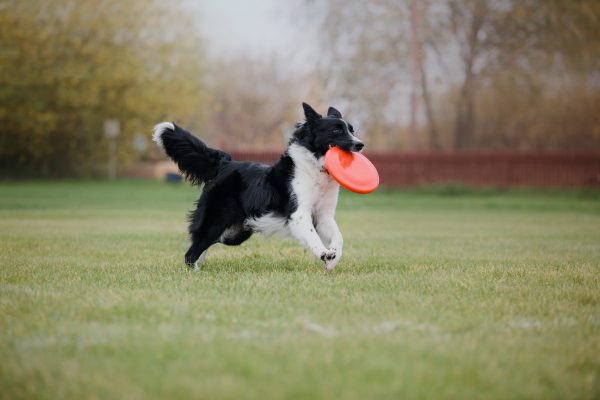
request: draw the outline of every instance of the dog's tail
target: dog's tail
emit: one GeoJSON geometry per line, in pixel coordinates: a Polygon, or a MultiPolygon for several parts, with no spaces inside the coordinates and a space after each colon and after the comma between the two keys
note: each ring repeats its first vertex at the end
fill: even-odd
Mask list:
{"type": "Polygon", "coordinates": [[[215,178],[223,165],[231,161],[231,156],[225,152],[215,149],[210,148],[196,136],[182,128],[171,122],[163,122],[156,125],[153,130],[153,141],[163,148],[168,156],[177,164],[180,170],[191,183],[197,185],[215,178]]]}

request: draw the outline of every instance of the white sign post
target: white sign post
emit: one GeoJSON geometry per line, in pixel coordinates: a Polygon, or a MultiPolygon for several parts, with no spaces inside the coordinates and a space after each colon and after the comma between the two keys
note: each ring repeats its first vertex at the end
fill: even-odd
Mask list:
{"type": "Polygon", "coordinates": [[[108,179],[112,180],[116,179],[117,171],[117,145],[116,141],[120,133],[120,124],[119,120],[115,119],[106,119],[104,122],[104,135],[107,139],[108,143],[108,163],[107,167],[108,179]]]}

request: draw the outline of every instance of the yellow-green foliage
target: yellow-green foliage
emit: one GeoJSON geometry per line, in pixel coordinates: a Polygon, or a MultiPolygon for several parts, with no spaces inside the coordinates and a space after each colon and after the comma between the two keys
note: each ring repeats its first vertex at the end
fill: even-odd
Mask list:
{"type": "Polygon", "coordinates": [[[140,0],[71,1],[67,0],[37,1],[33,0],[3,1],[0,13],[0,174],[7,176],[48,176],[89,175],[95,173],[107,158],[106,143],[102,135],[102,124],[105,118],[118,118],[121,122],[122,132],[119,141],[119,160],[126,163],[132,159],[131,140],[135,131],[148,132],[153,123],[167,116],[187,120],[201,109],[203,103],[202,70],[203,54],[201,44],[188,19],[180,7],[158,1],[140,0]]]}
{"type": "Polygon", "coordinates": [[[597,110],[600,106],[600,92],[595,88],[587,86],[584,81],[573,79],[555,79],[550,86],[548,77],[520,76],[512,71],[495,75],[488,85],[482,85],[476,96],[476,115],[477,133],[473,139],[473,147],[482,148],[536,150],[548,150],[552,149],[575,150],[597,148],[600,144],[600,121],[597,110]]]}

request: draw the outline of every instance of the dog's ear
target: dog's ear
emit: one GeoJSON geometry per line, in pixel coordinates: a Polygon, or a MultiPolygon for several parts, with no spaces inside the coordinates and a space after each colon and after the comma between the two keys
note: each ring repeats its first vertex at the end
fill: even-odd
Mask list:
{"type": "Polygon", "coordinates": [[[322,118],[322,116],[318,113],[308,104],[303,102],[302,104],[304,111],[305,117],[307,122],[310,122],[315,121],[322,118]]]}
{"type": "Polygon", "coordinates": [[[342,118],[340,111],[333,107],[329,107],[327,115],[329,116],[327,117],[342,118]]]}

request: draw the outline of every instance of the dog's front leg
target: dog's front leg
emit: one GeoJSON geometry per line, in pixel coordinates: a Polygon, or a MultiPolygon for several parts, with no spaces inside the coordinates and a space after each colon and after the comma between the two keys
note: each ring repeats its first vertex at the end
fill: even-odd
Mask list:
{"type": "Polygon", "coordinates": [[[316,257],[325,262],[326,266],[328,262],[336,258],[336,252],[328,249],[325,247],[315,229],[312,222],[312,218],[309,212],[298,211],[291,215],[288,225],[292,236],[296,238],[303,246],[311,251],[316,257]]]}
{"type": "Polygon", "coordinates": [[[324,242],[328,245],[330,250],[335,251],[336,257],[326,263],[326,267],[329,271],[335,268],[341,259],[343,248],[343,237],[335,220],[332,216],[328,216],[319,220],[316,227],[319,235],[324,242]]]}

